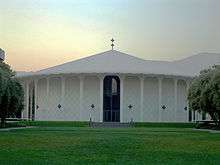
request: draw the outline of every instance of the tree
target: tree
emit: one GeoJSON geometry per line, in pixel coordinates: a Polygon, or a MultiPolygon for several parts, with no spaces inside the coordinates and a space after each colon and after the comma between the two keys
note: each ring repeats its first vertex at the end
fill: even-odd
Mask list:
{"type": "Polygon", "coordinates": [[[0,62],[0,110],[1,126],[4,127],[5,125],[5,121],[7,117],[13,117],[19,112],[21,112],[24,106],[23,104],[24,96],[23,88],[22,87],[18,80],[14,77],[15,73],[11,70],[10,66],[4,63],[5,62],[0,62]]]}
{"type": "Polygon", "coordinates": [[[220,65],[216,65],[209,69],[201,71],[199,76],[195,77],[189,89],[188,96],[189,104],[189,108],[194,111],[203,112],[208,113],[216,124],[216,126],[220,127],[220,65]]]}

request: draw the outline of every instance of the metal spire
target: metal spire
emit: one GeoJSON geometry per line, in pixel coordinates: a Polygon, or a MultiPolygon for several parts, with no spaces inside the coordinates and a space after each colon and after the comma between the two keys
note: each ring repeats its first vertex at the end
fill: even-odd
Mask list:
{"type": "Polygon", "coordinates": [[[112,44],[111,45],[113,51],[114,48],[114,39],[112,38],[111,40],[112,44]]]}

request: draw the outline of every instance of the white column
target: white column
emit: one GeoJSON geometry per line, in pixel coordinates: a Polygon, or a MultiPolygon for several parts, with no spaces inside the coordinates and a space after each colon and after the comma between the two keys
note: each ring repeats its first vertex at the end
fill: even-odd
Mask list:
{"type": "Polygon", "coordinates": [[[79,76],[80,82],[80,119],[78,120],[82,121],[82,117],[83,107],[83,95],[84,91],[83,93],[84,88],[83,90],[84,86],[84,76],[80,75],[82,76],[79,76]]]}
{"type": "Polygon", "coordinates": [[[175,121],[177,121],[177,108],[178,110],[177,105],[177,84],[178,86],[177,82],[178,84],[178,79],[174,79],[174,100],[175,114],[175,121]]]}
{"type": "Polygon", "coordinates": [[[123,101],[124,87],[124,78],[125,78],[122,74],[120,77],[120,122],[123,122],[123,101]]]}
{"type": "Polygon", "coordinates": [[[100,80],[100,122],[103,122],[103,85],[104,77],[105,76],[102,75],[98,76],[100,80]]]}
{"type": "Polygon", "coordinates": [[[194,116],[194,123],[197,119],[197,111],[195,111],[194,116]]]}
{"type": "MultiPolygon", "coordinates": [[[[31,86],[32,88],[30,90],[30,108],[29,112],[30,112],[28,115],[29,120],[32,120],[32,116],[33,106],[33,88],[35,87],[31,86]]],[[[34,85],[34,83],[31,84],[34,85]]]]}
{"type": "Polygon", "coordinates": [[[27,104],[26,99],[26,82],[24,81],[19,81],[21,85],[23,90],[24,90],[24,111],[21,111],[21,119],[24,119],[25,118],[26,108],[26,102],[27,104]]]}
{"type": "Polygon", "coordinates": [[[199,118],[199,114],[197,110],[196,112],[196,116],[195,121],[201,120],[199,118]]]}
{"type": "Polygon", "coordinates": [[[64,101],[65,97],[64,99],[65,95],[65,77],[62,76],[61,79],[61,108],[64,109],[64,101]]]}
{"type": "Polygon", "coordinates": [[[144,77],[140,77],[140,122],[143,122],[143,101],[144,97],[143,99],[144,95],[144,77]]]}
{"type": "Polygon", "coordinates": [[[47,108],[48,112],[50,112],[50,105],[49,107],[50,103],[50,77],[46,77],[46,97],[47,95],[46,100],[46,105],[48,105],[44,108],[47,108]]]}
{"type": "Polygon", "coordinates": [[[29,105],[29,81],[27,81],[26,84],[26,113],[25,118],[28,119],[29,105]]]}
{"type": "MultiPolygon", "coordinates": [[[[189,103],[187,98],[186,98],[187,108],[187,114],[186,121],[189,122],[189,111],[190,113],[189,108],[189,103]]],[[[186,90],[187,96],[186,97],[188,96],[189,86],[190,88],[190,82],[188,81],[186,81],[186,90]]],[[[191,117],[193,122],[193,116],[191,112],[191,117]]]]}
{"type": "Polygon", "coordinates": [[[162,104],[162,78],[158,78],[158,82],[159,94],[158,107],[159,112],[159,116],[158,121],[161,122],[162,120],[161,108],[162,104]]]}
{"type": "Polygon", "coordinates": [[[47,97],[49,97],[49,84],[50,78],[48,76],[46,79],[46,89],[47,97]]]}
{"type": "Polygon", "coordinates": [[[35,104],[34,109],[35,107],[34,112],[35,112],[34,115],[35,115],[33,121],[36,117],[37,113],[38,109],[37,110],[38,102],[38,98],[37,100],[38,93],[37,92],[38,88],[37,84],[38,86],[38,80],[36,80],[38,79],[34,80],[34,95],[35,93],[34,102],[35,104]]]}

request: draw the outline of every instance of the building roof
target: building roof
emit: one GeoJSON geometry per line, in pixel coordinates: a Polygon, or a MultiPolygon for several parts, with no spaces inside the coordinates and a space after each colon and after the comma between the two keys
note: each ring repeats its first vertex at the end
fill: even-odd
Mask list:
{"type": "Polygon", "coordinates": [[[129,55],[115,50],[111,50],[105,52],[94,55],[84,58],[59,65],[45,69],[35,72],[28,73],[22,74],[17,73],[17,77],[37,76],[42,75],[58,74],[62,74],[77,73],[77,74],[84,73],[117,73],[140,74],[149,74],[156,75],[154,74],[177,76],[181,76],[192,77],[198,74],[200,70],[204,69],[211,66],[215,64],[220,64],[220,54],[201,54],[197,55],[181,60],[169,62],[167,61],[158,61],[146,60],[129,55]]]}

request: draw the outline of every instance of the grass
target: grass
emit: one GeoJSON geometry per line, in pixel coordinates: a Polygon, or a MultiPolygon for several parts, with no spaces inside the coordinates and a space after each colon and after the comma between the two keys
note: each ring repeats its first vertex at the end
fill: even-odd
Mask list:
{"type": "Polygon", "coordinates": [[[169,127],[150,125],[144,127],[126,128],[118,128],[112,129],[108,128],[93,128],[85,127],[88,123],[78,123],[80,127],[73,127],[73,125],[77,125],[77,123],[65,122],[30,122],[29,125],[35,125],[38,127],[29,129],[5,131],[0,131],[0,164],[69,164],[191,164],[205,164],[220,164],[220,134],[216,134],[205,132],[194,131],[187,125],[186,127],[178,125],[177,127],[169,127]]]}

